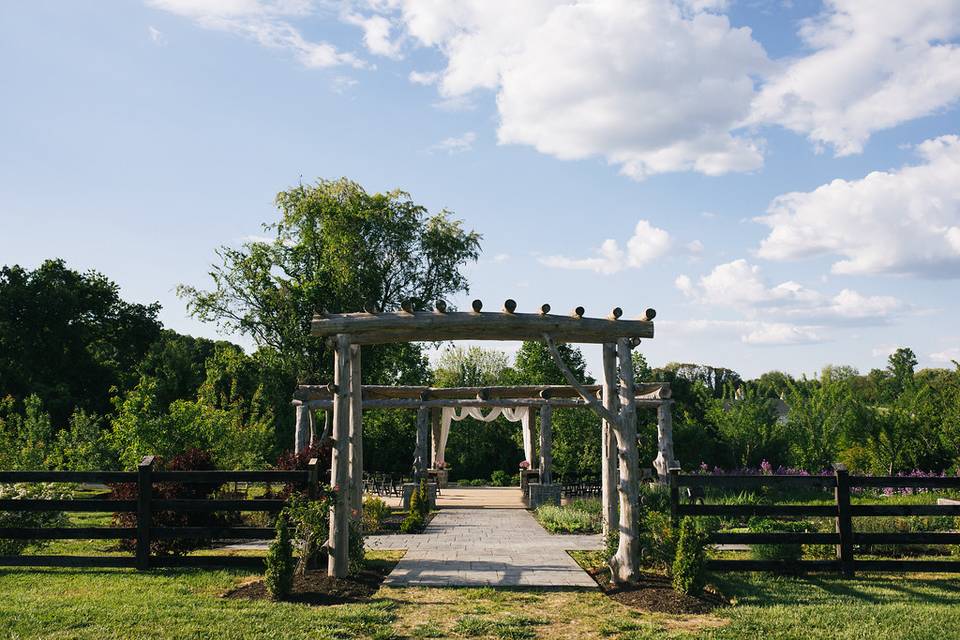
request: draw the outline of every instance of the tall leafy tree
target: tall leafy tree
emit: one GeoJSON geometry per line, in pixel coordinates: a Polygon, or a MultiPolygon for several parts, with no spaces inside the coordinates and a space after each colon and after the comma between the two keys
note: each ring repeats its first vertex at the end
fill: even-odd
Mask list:
{"type": "MultiPolygon", "coordinates": [[[[275,350],[291,375],[304,380],[329,380],[332,357],[323,342],[309,337],[310,319],[315,311],[350,312],[371,304],[383,309],[397,308],[404,299],[423,309],[433,301],[466,291],[469,285],[461,269],[480,255],[480,235],[466,229],[445,210],[431,216],[402,190],[371,194],[351,180],[339,179],[298,186],[278,194],[279,221],[263,226],[272,239],[245,243],[240,248],[225,246],[218,250],[219,262],[212,267],[213,288],[207,291],[184,285],[178,289],[195,316],[252,337],[258,345],[275,350]]],[[[366,381],[393,384],[406,376],[396,365],[412,365],[419,374],[427,371],[418,346],[400,345],[365,350],[363,364],[366,381]]]]}
{"type": "Polygon", "coordinates": [[[0,268],[0,396],[10,395],[21,402],[34,393],[50,413],[54,425],[65,425],[71,413],[77,408],[99,414],[109,413],[111,388],[129,388],[137,382],[136,368],[151,344],[159,337],[161,329],[157,316],[160,307],[156,303],[147,305],[128,303],[121,299],[118,285],[94,270],[83,273],[68,268],[63,260],[47,260],[33,271],[16,265],[0,268]]]}

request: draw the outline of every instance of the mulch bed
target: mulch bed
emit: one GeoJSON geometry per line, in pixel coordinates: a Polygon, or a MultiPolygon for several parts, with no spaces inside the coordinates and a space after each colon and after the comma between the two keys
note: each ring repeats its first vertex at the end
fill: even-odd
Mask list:
{"type": "Polygon", "coordinates": [[[673,590],[670,579],[663,575],[650,572],[642,572],[639,581],[636,585],[620,586],[611,584],[609,569],[600,567],[587,570],[607,596],[629,607],[645,611],[672,614],[705,614],[717,607],[729,604],[722,596],[714,592],[707,591],[700,598],[678,593],[673,590]]]}
{"type": "MultiPolygon", "coordinates": [[[[302,576],[296,576],[294,580],[293,591],[285,601],[320,606],[369,601],[371,596],[377,592],[383,580],[396,565],[396,561],[374,561],[366,563],[368,566],[357,575],[344,578],[330,578],[325,571],[310,571],[302,576]]],[[[270,596],[262,579],[257,579],[245,583],[222,594],[222,597],[233,599],[270,600],[270,596]]]]}
{"type": "MultiPolygon", "coordinates": [[[[407,512],[399,512],[386,517],[382,523],[380,529],[374,534],[387,534],[400,533],[400,525],[407,516],[407,512]]],[[[430,512],[424,520],[424,526],[425,528],[435,516],[437,512],[430,512]]]]}

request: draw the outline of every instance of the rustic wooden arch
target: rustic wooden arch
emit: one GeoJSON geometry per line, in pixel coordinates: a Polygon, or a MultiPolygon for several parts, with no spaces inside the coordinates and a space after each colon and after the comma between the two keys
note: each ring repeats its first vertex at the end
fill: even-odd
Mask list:
{"type": "Polygon", "coordinates": [[[541,435],[541,479],[549,480],[549,461],[543,460],[544,443],[549,457],[549,428],[552,409],[557,406],[585,406],[602,418],[602,473],[605,530],[618,518],[619,546],[610,563],[615,582],[632,582],[638,577],[639,542],[638,537],[639,477],[636,420],[637,406],[653,405],[658,409],[658,458],[654,463],[662,479],[673,464],[669,387],[659,384],[638,386],[633,377],[632,351],[643,338],[653,338],[655,310],[649,309],[637,320],[622,320],[622,311],[618,307],[606,318],[587,318],[580,306],[569,317],[549,313],[549,305],[543,305],[537,314],[516,313],[516,302],[507,299],[501,312],[482,312],[482,303],[475,299],[472,312],[449,312],[441,301],[432,312],[415,312],[406,304],[403,311],[314,315],[310,335],[330,340],[335,355],[334,382],[326,386],[301,386],[295,394],[297,412],[296,447],[301,448],[310,440],[311,410],[331,408],[330,434],[332,442],[331,484],[338,489],[331,511],[330,523],[328,575],[341,577],[347,574],[350,512],[362,509],[362,408],[410,407],[419,410],[415,469],[420,476],[426,472],[431,421],[431,408],[450,406],[521,406],[540,409],[541,435]],[[437,389],[422,387],[386,387],[362,385],[360,374],[360,345],[423,341],[434,342],[461,339],[486,340],[544,340],[570,386],[437,389]],[[555,341],[603,344],[603,385],[586,386],[576,379],[560,358],[555,341]]]}

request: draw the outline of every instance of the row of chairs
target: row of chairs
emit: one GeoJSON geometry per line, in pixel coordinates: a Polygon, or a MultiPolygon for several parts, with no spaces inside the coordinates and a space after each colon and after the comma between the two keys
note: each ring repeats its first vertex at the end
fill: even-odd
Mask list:
{"type": "Polygon", "coordinates": [[[401,474],[397,473],[364,473],[364,489],[365,493],[381,496],[401,496],[403,484],[410,481],[401,474]]]}
{"type": "Polygon", "coordinates": [[[564,497],[572,498],[593,497],[599,497],[601,493],[601,484],[599,480],[594,478],[582,479],[575,476],[565,476],[561,478],[561,492],[564,497]]]}

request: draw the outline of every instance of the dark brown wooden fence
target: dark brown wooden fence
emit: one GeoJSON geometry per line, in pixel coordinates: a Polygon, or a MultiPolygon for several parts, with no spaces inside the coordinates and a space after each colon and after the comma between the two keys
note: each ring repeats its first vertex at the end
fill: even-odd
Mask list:
{"type": "Polygon", "coordinates": [[[303,483],[309,496],[316,497],[319,487],[318,460],[312,459],[305,471],[154,471],[154,456],[148,456],[139,464],[137,472],[0,471],[0,483],[136,483],[138,496],[132,500],[98,499],[0,499],[0,511],[43,511],[136,513],[136,527],[77,527],[51,528],[0,527],[0,539],[136,539],[136,550],[133,556],[78,556],[32,555],[0,556],[0,566],[128,567],[140,569],[155,567],[232,567],[263,569],[263,558],[222,555],[187,556],[158,556],[150,554],[151,540],[185,538],[226,539],[263,539],[275,536],[273,528],[251,527],[165,527],[152,524],[152,512],[157,511],[191,512],[244,511],[278,512],[286,505],[283,499],[159,499],[153,497],[153,483],[209,483],[217,486],[233,482],[303,483]]]}
{"type": "Polygon", "coordinates": [[[916,505],[850,504],[851,488],[887,488],[960,489],[960,477],[851,476],[839,465],[832,476],[684,475],[677,469],[670,470],[670,492],[671,516],[675,525],[685,516],[753,517],[825,517],[835,519],[834,533],[779,532],[747,533],[719,532],[712,535],[709,542],[719,544],[823,544],[836,546],[835,560],[795,560],[712,559],[708,561],[709,569],[720,571],[835,571],[851,577],[857,571],[889,571],[960,572],[960,561],[881,559],[859,560],[855,557],[856,545],[879,544],[960,544],[960,532],[859,533],[854,530],[852,517],[869,516],[960,516],[960,505],[916,505]],[[757,490],[767,487],[810,489],[833,489],[834,501],[829,505],[730,505],[681,503],[681,487],[695,488],[694,493],[710,488],[736,488],[757,490]]]}

